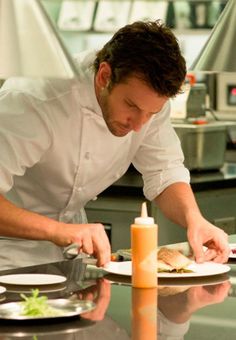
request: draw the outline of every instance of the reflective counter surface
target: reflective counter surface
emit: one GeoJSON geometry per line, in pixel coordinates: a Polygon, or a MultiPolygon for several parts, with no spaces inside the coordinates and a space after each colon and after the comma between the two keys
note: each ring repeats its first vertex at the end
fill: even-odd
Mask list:
{"type": "MultiPolygon", "coordinates": [[[[0,340],[24,339],[37,340],[41,339],[48,340],[59,339],[68,340],[119,340],[178,340],[182,339],[189,340],[211,339],[232,340],[236,338],[236,259],[229,262],[231,269],[227,274],[216,275],[211,277],[178,279],[158,279],[158,289],[143,289],[131,288],[130,277],[107,274],[103,270],[90,266],[85,267],[79,259],[60,262],[30,267],[20,268],[15,270],[0,272],[0,275],[12,273],[38,273],[62,275],[67,276],[67,281],[56,285],[40,286],[40,294],[46,295],[50,298],[87,299],[93,300],[96,304],[96,309],[79,316],[63,319],[53,319],[42,321],[18,321],[0,320],[0,340]]],[[[7,289],[6,293],[0,295],[0,304],[21,300],[20,293],[30,294],[30,286],[5,286],[7,289]]]]}

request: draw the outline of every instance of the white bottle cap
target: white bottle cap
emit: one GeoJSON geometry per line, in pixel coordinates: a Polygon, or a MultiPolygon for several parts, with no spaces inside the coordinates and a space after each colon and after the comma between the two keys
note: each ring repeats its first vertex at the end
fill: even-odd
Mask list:
{"type": "Polygon", "coordinates": [[[154,218],[150,217],[148,217],[147,210],[146,202],[143,202],[142,205],[141,211],[141,215],[140,217],[136,217],[135,220],[135,224],[142,225],[153,225],[154,223],[154,218]]]}

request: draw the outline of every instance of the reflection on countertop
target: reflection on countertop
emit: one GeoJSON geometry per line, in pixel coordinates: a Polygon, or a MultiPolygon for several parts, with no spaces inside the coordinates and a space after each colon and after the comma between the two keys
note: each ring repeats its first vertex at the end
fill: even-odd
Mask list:
{"type": "MultiPolygon", "coordinates": [[[[0,322],[0,339],[15,339],[19,337],[29,340],[36,339],[53,340],[71,340],[82,339],[91,340],[95,338],[99,340],[155,340],[159,339],[166,340],[170,338],[192,340],[207,338],[226,340],[235,339],[235,326],[229,328],[229,323],[235,325],[235,313],[231,312],[236,308],[230,303],[236,298],[230,293],[234,285],[230,282],[231,272],[226,275],[216,275],[204,278],[197,278],[190,281],[182,278],[178,280],[166,280],[158,279],[158,288],[146,289],[138,289],[120,281],[118,275],[116,281],[110,280],[110,276],[103,271],[104,277],[91,275],[94,268],[94,274],[98,274],[97,268],[89,267],[86,271],[90,272],[91,278],[78,276],[76,272],[81,272],[81,261],[79,259],[9,270],[7,274],[26,273],[60,273],[67,277],[66,290],[55,292],[53,298],[62,298],[86,300],[90,299],[96,303],[96,309],[78,317],[59,321],[48,320],[37,322],[22,323],[0,322]],[[212,330],[212,322],[217,325],[212,330]]],[[[7,291],[4,302],[17,301],[20,295],[7,291]]],[[[52,298],[52,294],[43,292],[47,297],[52,298]]],[[[2,271],[0,275],[7,273],[2,271]]]]}

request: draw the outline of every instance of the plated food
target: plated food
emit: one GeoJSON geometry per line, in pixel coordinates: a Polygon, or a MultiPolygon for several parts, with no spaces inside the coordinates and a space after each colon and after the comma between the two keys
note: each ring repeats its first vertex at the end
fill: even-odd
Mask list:
{"type": "Polygon", "coordinates": [[[63,315],[62,311],[53,307],[48,303],[48,299],[46,295],[39,296],[39,290],[37,289],[33,289],[32,292],[31,296],[27,296],[24,294],[20,294],[20,295],[23,300],[20,305],[21,305],[21,313],[19,313],[23,316],[34,317],[48,317],[59,316],[63,315]]]}
{"type": "MultiPolygon", "coordinates": [[[[193,261],[188,267],[189,271],[179,272],[175,271],[167,272],[165,271],[157,273],[157,277],[160,278],[170,279],[171,278],[178,278],[180,279],[202,277],[207,277],[215,275],[218,275],[226,273],[230,270],[230,267],[224,264],[216,263],[212,261],[208,262],[200,263],[200,264],[193,261]]],[[[110,261],[104,268],[104,270],[112,274],[132,276],[132,261],[114,262],[110,261]]]]}
{"type": "Polygon", "coordinates": [[[188,269],[188,267],[192,262],[189,258],[184,255],[179,251],[174,249],[170,249],[166,247],[161,247],[157,253],[158,263],[158,272],[176,272],[181,273],[192,272],[192,270],[188,269]]]}
{"type": "Polygon", "coordinates": [[[230,258],[234,258],[235,260],[236,256],[236,243],[232,243],[230,244],[229,244],[231,251],[229,257],[230,258]]]}
{"type": "Polygon", "coordinates": [[[6,303],[0,305],[0,319],[11,320],[24,320],[35,319],[39,320],[44,319],[66,318],[73,317],[78,315],[89,311],[95,308],[95,303],[91,301],[87,300],[54,299],[49,300],[45,295],[39,296],[39,291],[36,288],[29,297],[21,293],[22,301],[12,302],[6,303]]]}
{"type": "MultiPolygon", "coordinates": [[[[196,263],[192,258],[190,252],[182,253],[182,249],[177,249],[173,247],[165,246],[161,246],[157,252],[158,264],[157,277],[164,279],[170,279],[177,278],[175,279],[198,278],[204,278],[212,276],[221,275],[227,273],[231,268],[227,265],[213,262],[213,261],[201,263],[196,263]]],[[[132,255],[131,249],[123,249],[123,250],[116,251],[123,260],[122,262],[118,261],[112,261],[103,269],[111,274],[131,276],[132,274],[132,255]]]]}
{"type": "MultiPolygon", "coordinates": [[[[172,249],[167,247],[161,247],[157,249],[158,268],[157,272],[190,272],[187,268],[187,266],[191,264],[194,261],[192,261],[180,251],[176,249],[172,249]]],[[[131,249],[124,249],[126,250],[122,250],[118,251],[118,254],[123,257],[124,260],[131,260],[132,256],[132,254],[131,249]]]]}

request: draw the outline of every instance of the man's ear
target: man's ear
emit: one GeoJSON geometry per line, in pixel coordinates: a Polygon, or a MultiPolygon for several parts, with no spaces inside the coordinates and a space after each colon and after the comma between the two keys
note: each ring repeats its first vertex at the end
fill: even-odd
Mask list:
{"type": "Polygon", "coordinates": [[[100,63],[99,68],[96,75],[96,85],[100,88],[105,88],[109,83],[111,75],[111,69],[110,65],[106,62],[105,61],[100,63]]]}

